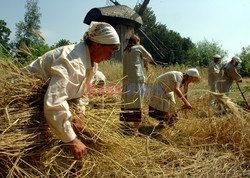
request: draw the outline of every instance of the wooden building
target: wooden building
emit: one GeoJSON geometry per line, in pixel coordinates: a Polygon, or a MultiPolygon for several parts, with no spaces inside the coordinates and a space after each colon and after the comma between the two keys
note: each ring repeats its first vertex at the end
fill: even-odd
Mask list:
{"type": "Polygon", "coordinates": [[[138,14],[132,9],[127,6],[123,5],[115,5],[113,6],[109,6],[98,8],[94,8],[89,11],[85,17],[84,22],[83,20],[84,23],[89,25],[92,21],[99,21],[106,22],[112,25],[116,30],[120,38],[121,43],[121,47],[119,51],[115,52],[113,57],[118,61],[122,60],[123,51],[127,44],[127,40],[135,31],[135,29],[141,26],[143,22],[141,16],[138,14]]]}

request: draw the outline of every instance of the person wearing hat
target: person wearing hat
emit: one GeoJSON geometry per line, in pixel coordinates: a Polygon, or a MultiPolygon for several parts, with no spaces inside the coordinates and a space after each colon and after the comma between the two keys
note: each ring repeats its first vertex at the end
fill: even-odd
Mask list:
{"type": "Polygon", "coordinates": [[[241,64],[241,59],[239,57],[235,56],[234,56],[229,63],[228,63],[223,66],[222,65],[221,72],[222,74],[220,78],[217,83],[217,88],[220,93],[224,93],[228,96],[229,96],[230,90],[232,86],[233,82],[234,81],[238,82],[242,82],[242,78],[240,74],[237,71],[237,67],[240,62],[241,64]]]}
{"type": "Polygon", "coordinates": [[[46,81],[49,81],[48,87],[44,99],[44,114],[47,122],[53,133],[61,140],[69,146],[76,160],[81,160],[86,155],[87,151],[86,147],[77,137],[76,133],[82,131],[83,128],[82,121],[85,111],[85,107],[88,103],[87,86],[90,82],[94,74],[95,69],[94,64],[102,61],[111,59],[114,52],[119,49],[120,41],[117,33],[113,27],[110,24],[102,22],[94,22],[93,20],[84,35],[84,41],[78,44],[69,45],[57,48],[46,53],[24,68],[24,71],[32,73],[46,81]],[[73,100],[77,106],[77,112],[73,115],[69,109],[69,100],[73,100]],[[69,121],[72,120],[73,124],[69,121]]]}
{"type": "Polygon", "coordinates": [[[184,105],[183,108],[186,109],[191,109],[192,107],[187,98],[188,87],[190,83],[193,83],[199,80],[199,73],[197,69],[195,68],[190,68],[183,73],[178,71],[171,71],[163,74],[156,78],[156,79],[153,85],[155,91],[151,92],[151,96],[149,102],[149,116],[153,117],[160,121],[159,126],[163,126],[164,122],[164,120],[167,125],[172,126],[177,119],[176,106],[175,98],[174,95],[177,95],[182,101],[184,105]],[[184,95],[180,89],[183,85],[184,89],[184,95]]]}
{"type": "MultiPolygon", "coordinates": [[[[216,84],[220,76],[220,67],[219,65],[221,61],[221,56],[218,54],[217,54],[213,56],[213,60],[211,62],[208,67],[208,84],[210,91],[215,92],[216,92],[216,84]]],[[[214,101],[213,100],[212,95],[210,98],[210,102],[212,105],[214,101]]]]}

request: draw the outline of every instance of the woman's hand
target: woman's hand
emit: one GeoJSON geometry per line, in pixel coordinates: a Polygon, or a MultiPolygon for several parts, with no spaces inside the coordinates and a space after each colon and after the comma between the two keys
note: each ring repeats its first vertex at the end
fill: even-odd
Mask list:
{"type": "Polygon", "coordinates": [[[75,138],[75,139],[68,143],[69,146],[73,154],[75,159],[77,160],[81,160],[87,153],[87,149],[86,147],[79,139],[75,138]]]}
{"type": "Polygon", "coordinates": [[[84,125],[83,119],[84,121],[84,115],[81,113],[78,114],[73,116],[73,126],[76,133],[81,133],[83,131],[84,125]]]}

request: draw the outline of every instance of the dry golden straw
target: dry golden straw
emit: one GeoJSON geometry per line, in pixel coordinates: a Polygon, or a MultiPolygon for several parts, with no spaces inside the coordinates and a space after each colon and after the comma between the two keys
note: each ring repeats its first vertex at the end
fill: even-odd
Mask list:
{"type": "MultiPolygon", "coordinates": [[[[139,136],[127,135],[120,125],[119,117],[120,107],[120,96],[115,95],[95,96],[90,96],[91,102],[87,108],[84,131],[79,137],[88,147],[88,155],[81,161],[75,161],[67,146],[54,137],[47,125],[43,115],[43,96],[46,90],[46,82],[21,72],[19,68],[11,62],[5,59],[0,59],[0,83],[1,87],[0,116],[0,177],[117,177],[231,177],[246,177],[250,175],[249,164],[250,133],[249,114],[240,108],[237,109],[237,115],[232,112],[222,115],[218,115],[207,105],[208,93],[198,89],[204,87],[202,82],[192,88],[192,103],[195,109],[187,112],[179,111],[179,120],[174,127],[162,129],[156,127],[158,122],[147,116],[147,104],[148,96],[146,96],[143,123],[141,124],[139,136]]],[[[165,71],[170,69],[151,66],[151,71],[165,71]]],[[[153,72],[147,83],[153,83],[153,78],[159,74],[153,72]]],[[[109,76],[108,71],[110,65],[106,62],[106,76],[109,76]]],[[[112,84],[113,79],[107,82],[112,84]]]]}

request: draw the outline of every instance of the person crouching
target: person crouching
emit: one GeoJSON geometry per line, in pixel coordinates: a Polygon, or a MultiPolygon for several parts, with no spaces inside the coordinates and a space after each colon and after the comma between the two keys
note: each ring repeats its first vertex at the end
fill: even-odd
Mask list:
{"type": "Polygon", "coordinates": [[[171,71],[163,74],[156,78],[155,83],[154,81],[154,86],[160,86],[161,90],[161,92],[151,94],[151,95],[149,103],[149,116],[153,117],[160,121],[159,126],[164,126],[164,121],[168,126],[173,126],[173,125],[177,119],[176,103],[175,100],[174,94],[176,94],[182,101],[184,105],[183,108],[186,109],[191,109],[192,107],[187,98],[188,86],[189,84],[199,80],[199,73],[197,69],[195,68],[191,68],[189,69],[183,73],[178,71],[171,71]],[[180,89],[183,85],[184,89],[184,95],[180,89]]]}

